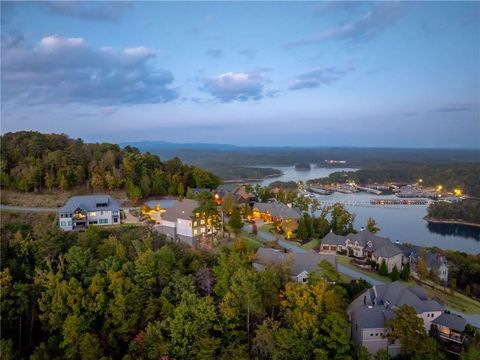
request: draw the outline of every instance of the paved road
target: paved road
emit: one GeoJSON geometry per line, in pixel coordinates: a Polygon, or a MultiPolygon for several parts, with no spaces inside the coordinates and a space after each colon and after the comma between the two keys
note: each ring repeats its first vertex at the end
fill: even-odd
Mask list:
{"type": "Polygon", "coordinates": [[[1,204],[0,206],[0,210],[14,211],[19,212],[57,212],[59,208],[48,208],[28,207],[23,207],[17,206],[5,205],[1,204]]]}

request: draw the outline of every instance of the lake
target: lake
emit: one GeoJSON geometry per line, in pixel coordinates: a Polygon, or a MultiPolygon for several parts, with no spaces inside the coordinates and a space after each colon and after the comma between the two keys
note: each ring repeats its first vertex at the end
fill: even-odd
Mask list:
{"type": "MultiPolygon", "coordinates": [[[[388,237],[393,241],[407,242],[418,245],[463,251],[467,253],[476,254],[480,253],[480,229],[476,228],[457,225],[435,224],[428,224],[423,218],[427,212],[427,206],[423,205],[397,206],[346,205],[348,210],[356,214],[355,228],[359,229],[366,224],[369,217],[374,218],[381,229],[379,235],[388,237]]],[[[304,181],[315,178],[324,177],[335,171],[353,171],[357,169],[323,168],[313,168],[309,171],[297,171],[292,167],[271,167],[283,171],[284,175],[279,177],[266,179],[259,184],[265,186],[274,181],[304,181]]],[[[375,198],[397,198],[393,195],[384,195],[378,196],[362,192],[351,194],[334,193],[330,195],[315,195],[319,201],[330,202],[345,202],[349,203],[360,202],[367,202],[375,198]]]]}
{"type": "Polygon", "coordinates": [[[277,169],[283,172],[283,175],[276,177],[267,178],[258,183],[262,186],[266,186],[273,182],[278,181],[282,181],[286,182],[291,181],[302,181],[304,182],[308,180],[324,177],[328,177],[331,173],[339,171],[355,171],[359,169],[353,168],[335,168],[317,167],[314,165],[310,165],[313,167],[309,170],[305,170],[297,171],[294,167],[290,166],[279,167],[273,166],[264,166],[270,168],[277,169]]]}

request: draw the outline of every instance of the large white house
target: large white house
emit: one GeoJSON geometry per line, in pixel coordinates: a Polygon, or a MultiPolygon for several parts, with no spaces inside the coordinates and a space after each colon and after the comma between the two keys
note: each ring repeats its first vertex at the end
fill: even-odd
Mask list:
{"type": "Polygon", "coordinates": [[[190,199],[183,199],[182,201],[178,200],[162,214],[160,224],[156,226],[157,230],[176,240],[179,240],[188,244],[191,246],[196,246],[200,238],[205,235],[212,234],[216,231],[211,222],[205,215],[197,211],[199,204],[198,202],[190,199]]]}
{"type": "MultiPolygon", "coordinates": [[[[351,324],[351,335],[354,346],[358,351],[363,345],[373,355],[381,349],[387,350],[390,355],[394,357],[399,354],[401,345],[398,340],[391,342],[386,337],[388,330],[385,325],[387,321],[395,316],[395,309],[402,305],[408,305],[414,308],[418,317],[422,319],[427,333],[435,326],[444,337],[459,344],[463,344],[462,326],[453,327],[444,318],[448,319],[454,315],[444,314],[445,308],[436,301],[429,299],[423,288],[415,287],[407,288],[398,281],[384,285],[376,285],[359,296],[351,303],[347,311],[349,315],[351,324]]],[[[462,324],[465,328],[465,320],[459,317],[458,322],[462,324]]]]}
{"type": "Polygon", "coordinates": [[[79,230],[83,230],[92,225],[97,226],[119,224],[121,223],[121,218],[120,213],[121,207],[120,203],[109,195],[89,195],[85,196],[77,196],[71,197],[63,207],[58,211],[59,217],[59,225],[61,229],[66,231],[79,230]]]}
{"type": "Polygon", "coordinates": [[[366,230],[363,230],[355,234],[349,234],[345,236],[337,235],[331,232],[322,240],[320,250],[325,253],[340,251],[346,251],[358,258],[364,258],[372,260],[379,264],[385,261],[389,273],[396,266],[398,271],[402,270],[403,263],[406,261],[401,250],[387,238],[378,236],[366,230]]]}

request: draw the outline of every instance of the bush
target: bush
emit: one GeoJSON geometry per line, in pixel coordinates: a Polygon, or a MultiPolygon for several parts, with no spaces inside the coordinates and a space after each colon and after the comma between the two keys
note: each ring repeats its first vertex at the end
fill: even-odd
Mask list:
{"type": "Polygon", "coordinates": [[[392,281],[395,281],[399,279],[399,274],[396,264],[393,268],[391,274],[390,272],[390,277],[392,281]]]}
{"type": "Polygon", "coordinates": [[[378,273],[383,276],[388,276],[388,270],[385,260],[382,260],[382,262],[379,268],[378,273]]]}

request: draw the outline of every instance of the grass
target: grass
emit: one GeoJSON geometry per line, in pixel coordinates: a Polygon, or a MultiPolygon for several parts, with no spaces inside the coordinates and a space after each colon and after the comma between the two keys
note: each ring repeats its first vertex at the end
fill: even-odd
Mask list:
{"type": "Polygon", "coordinates": [[[449,290],[444,291],[439,289],[428,288],[428,292],[432,297],[436,297],[439,299],[451,309],[459,311],[468,314],[480,314],[480,302],[479,302],[464,295],[455,291],[452,295],[449,290]]]}
{"type": "Polygon", "coordinates": [[[357,267],[350,263],[350,258],[346,256],[338,255],[336,255],[337,261],[338,263],[356,271],[370,277],[383,282],[388,283],[392,282],[390,278],[388,277],[381,276],[381,275],[375,272],[370,272],[357,267]]]}
{"type": "Polygon", "coordinates": [[[302,249],[309,250],[314,248],[320,244],[320,239],[314,239],[309,242],[304,244],[301,246],[300,246],[302,249]]]}
{"type": "MultiPolygon", "coordinates": [[[[48,193],[50,192],[36,193],[31,192],[27,193],[18,191],[2,189],[1,196],[1,203],[7,205],[27,207],[57,208],[63,206],[71,196],[89,194],[92,192],[87,192],[84,190],[60,192],[62,191],[48,193]]],[[[123,203],[127,201],[126,192],[121,190],[116,191],[107,191],[103,192],[111,195],[123,203]]]]}
{"type": "Polygon", "coordinates": [[[270,230],[274,227],[273,226],[272,224],[265,224],[261,226],[257,229],[260,231],[267,232],[267,233],[271,231],[270,230]]]}
{"type": "Polygon", "coordinates": [[[255,250],[255,252],[258,248],[262,247],[262,239],[246,232],[242,231],[240,235],[245,241],[247,246],[250,250],[255,250]]]}

